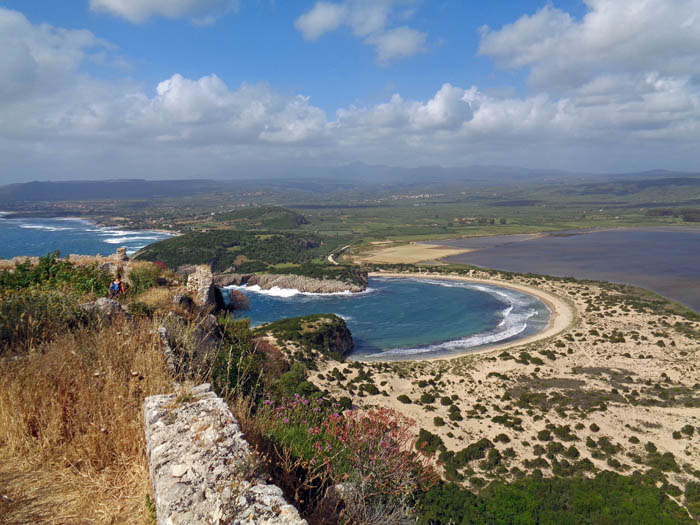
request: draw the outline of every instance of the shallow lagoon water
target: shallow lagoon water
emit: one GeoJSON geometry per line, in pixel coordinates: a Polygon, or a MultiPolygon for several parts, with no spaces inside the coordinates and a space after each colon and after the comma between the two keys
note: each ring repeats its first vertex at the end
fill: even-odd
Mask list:
{"type": "Polygon", "coordinates": [[[87,220],[72,218],[17,218],[5,217],[0,214],[0,258],[6,259],[18,256],[43,256],[50,252],[57,250],[63,255],[75,254],[88,255],[108,255],[114,253],[118,247],[125,246],[129,254],[151,243],[170,237],[172,235],[162,232],[135,230],[123,230],[106,227],[99,227],[87,220]]]}
{"type": "Polygon", "coordinates": [[[501,270],[616,282],[641,286],[678,301],[700,312],[700,228],[682,227],[650,227],[646,228],[625,228],[606,230],[572,231],[550,233],[545,235],[509,235],[436,241],[437,244],[475,250],[471,252],[446,258],[446,262],[457,262],[501,270]]]}
{"type": "Polygon", "coordinates": [[[446,356],[475,350],[529,336],[545,328],[549,323],[550,312],[546,305],[535,297],[512,289],[482,284],[444,280],[393,278],[371,278],[367,291],[361,293],[319,294],[305,294],[292,290],[262,290],[258,287],[229,287],[223,290],[238,289],[250,298],[251,310],[241,315],[250,318],[252,326],[284,318],[319,313],[334,313],[344,318],[353,335],[355,349],[350,356],[355,359],[389,360],[446,356]]]}

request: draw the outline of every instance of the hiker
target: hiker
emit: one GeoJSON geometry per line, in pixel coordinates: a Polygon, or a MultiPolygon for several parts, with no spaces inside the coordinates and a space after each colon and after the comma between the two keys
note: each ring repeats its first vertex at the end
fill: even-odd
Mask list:
{"type": "Polygon", "coordinates": [[[110,285],[108,295],[109,298],[113,298],[117,296],[125,294],[125,289],[124,284],[121,280],[121,275],[117,274],[114,280],[110,285]]]}

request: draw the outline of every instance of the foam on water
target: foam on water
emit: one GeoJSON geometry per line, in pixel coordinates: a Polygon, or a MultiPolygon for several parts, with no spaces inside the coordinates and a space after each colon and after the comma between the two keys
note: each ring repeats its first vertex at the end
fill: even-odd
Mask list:
{"type": "Polygon", "coordinates": [[[161,238],[157,236],[143,236],[136,235],[132,236],[125,236],[107,239],[103,241],[110,244],[120,244],[126,242],[136,241],[151,240],[158,240],[161,238]]]}
{"type": "MultiPolygon", "coordinates": [[[[358,295],[358,293],[354,294],[348,290],[337,292],[321,293],[307,292],[303,292],[297,289],[289,288],[282,288],[274,286],[269,289],[264,289],[257,285],[230,285],[222,288],[226,290],[234,289],[245,292],[251,292],[272,297],[287,298],[298,296],[320,297],[329,296],[347,296],[358,295]]],[[[371,293],[372,290],[369,288],[363,292],[358,292],[361,294],[371,293]]]]}
{"type": "Polygon", "coordinates": [[[394,357],[403,357],[418,354],[451,352],[489,345],[501,342],[518,336],[528,328],[528,320],[538,313],[536,309],[528,307],[528,302],[522,298],[522,294],[508,289],[464,282],[447,283],[435,280],[425,281],[440,286],[467,288],[490,294],[502,301],[507,301],[508,306],[501,311],[502,319],[495,330],[466,337],[418,347],[389,349],[372,355],[371,358],[394,357]]]}
{"type": "Polygon", "coordinates": [[[100,227],[86,219],[65,217],[53,218],[14,218],[6,212],[0,212],[0,233],[3,239],[3,244],[0,248],[0,258],[9,258],[17,256],[42,256],[50,252],[59,251],[63,254],[72,253],[90,255],[113,253],[115,246],[126,246],[128,254],[132,254],[150,243],[170,237],[167,233],[145,230],[128,230],[111,227],[100,227]]]}
{"type": "Polygon", "coordinates": [[[25,229],[41,230],[54,232],[55,231],[60,231],[71,230],[74,228],[52,226],[36,224],[28,224],[19,224],[19,227],[25,229]]]}
{"type": "Polygon", "coordinates": [[[458,350],[463,350],[497,343],[514,337],[520,334],[528,328],[527,320],[538,313],[533,309],[524,313],[520,314],[507,315],[499,325],[500,329],[491,333],[479,334],[464,338],[444,342],[436,344],[413,348],[397,348],[388,350],[372,355],[371,358],[394,357],[404,357],[416,354],[452,352],[458,350]]]}

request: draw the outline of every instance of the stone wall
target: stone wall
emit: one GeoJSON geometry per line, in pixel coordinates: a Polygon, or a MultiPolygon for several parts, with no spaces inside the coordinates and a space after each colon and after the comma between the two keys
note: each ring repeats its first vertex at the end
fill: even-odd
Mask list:
{"type": "Polygon", "coordinates": [[[279,487],[267,484],[257,473],[255,460],[237,422],[224,401],[212,392],[209,383],[192,388],[179,388],[178,392],[168,395],[151,396],[145,400],[144,413],[147,453],[158,525],[193,524],[197,523],[216,524],[301,525],[306,523],[295,508],[286,502],[279,487]]]}
{"type": "Polygon", "coordinates": [[[212,271],[204,265],[194,266],[194,271],[188,274],[186,288],[187,292],[193,295],[195,303],[201,306],[211,305],[215,303],[213,280],[212,271]]]}

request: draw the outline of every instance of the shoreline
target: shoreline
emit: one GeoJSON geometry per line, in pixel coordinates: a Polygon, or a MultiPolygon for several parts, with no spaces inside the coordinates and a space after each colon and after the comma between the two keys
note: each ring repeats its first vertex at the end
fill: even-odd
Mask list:
{"type": "Polygon", "coordinates": [[[576,311],[565,300],[550,293],[523,284],[506,282],[493,279],[484,279],[432,273],[370,272],[367,277],[412,278],[419,278],[441,279],[492,285],[515,290],[535,297],[543,302],[549,309],[551,313],[547,327],[534,334],[503,343],[497,343],[480,347],[475,347],[471,350],[467,349],[447,355],[436,357],[415,357],[404,359],[365,359],[359,360],[365,362],[425,361],[449,360],[469,355],[475,355],[532,343],[540,340],[547,339],[562,332],[574,323],[577,317],[576,311]]]}
{"type": "Polygon", "coordinates": [[[126,232],[150,232],[166,234],[173,236],[173,237],[183,235],[182,231],[176,230],[170,230],[155,228],[142,229],[140,228],[128,228],[123,230],[124,226],[110,225],[100,221],[92,217],[78,216],[51,216],[51,217],[40,215],[23,214],[23,212],[5,211],[0,211],[0,219],[35,219],[58,220],[69,220],[84,221],[98,228],[113,229],[126,232]]]}

